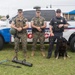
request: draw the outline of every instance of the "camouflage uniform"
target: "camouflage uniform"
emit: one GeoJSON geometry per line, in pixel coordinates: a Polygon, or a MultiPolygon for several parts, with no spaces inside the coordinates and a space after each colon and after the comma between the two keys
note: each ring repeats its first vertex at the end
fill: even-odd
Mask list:
{"type": "MultiPolygon", "coordinates": [[[[15,47],[14,48],[16,53],[17,53],[19,49],[19,44],[21,39],[22,45],[22,47],[25,54],[27,50],[27,34],[26,29],[23,29],[20,33],[18,30],[15,36],[14,35],[15,47]]],[[[22,28],[26,25],[27,19],[23,17],[19,17],[17,16],[14,21],[16,27],[22,27],[22,28]]]]}
{"type": "MultiPolygon", "coordinates": [[[[44,49],[44,43],[45,39],[44,34],[45,34],[44,29],[40,32],[36,29],[34,32],[32,29],[33,37],[33,43],[32,50],[36,50],[37,39],[38,40],[39,38],[41,49],[42,52],[44,49]]],[[[34,17],[32,20],[33,24],[38,27],[40,27],[44,25],[45,18],[44,20],[44,18],[40,16],[41,17],[34,17]]]]}

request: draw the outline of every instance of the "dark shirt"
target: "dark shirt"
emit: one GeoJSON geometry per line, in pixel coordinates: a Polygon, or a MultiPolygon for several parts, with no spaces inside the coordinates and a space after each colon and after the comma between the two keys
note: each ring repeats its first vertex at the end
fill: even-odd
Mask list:
{"type": "Polygon", "coordinates": [[[64,27],[60,28],[58,28],[59,23],[60,24],[64,24],[62,25],[67,24],[67,20],[66,22],[65,18],[61,17],[54,17],[52,20],[51,18],[50,25],[53,26],[53,32],[56,33],[54,32],[62,33],[64,31],[64,27]]]}

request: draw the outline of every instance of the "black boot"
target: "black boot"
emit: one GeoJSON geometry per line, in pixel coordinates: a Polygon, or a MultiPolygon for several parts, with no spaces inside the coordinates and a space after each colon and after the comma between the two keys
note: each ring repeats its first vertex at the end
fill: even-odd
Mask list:
{"type": "Polygon", "coordinates": [[[51,54],[48,53],[47,57],[45,58],[50,59],[51,58],[51,54]]]}

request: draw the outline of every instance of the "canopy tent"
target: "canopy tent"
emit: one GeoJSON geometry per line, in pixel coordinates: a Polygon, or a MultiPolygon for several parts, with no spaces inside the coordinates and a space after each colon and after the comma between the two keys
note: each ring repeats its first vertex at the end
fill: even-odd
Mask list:
{"type": "Polygon", "coordinates": [[[64,13],[65,14],[75,15],[75,10],[72,10],[72,11],[64,13]]]}

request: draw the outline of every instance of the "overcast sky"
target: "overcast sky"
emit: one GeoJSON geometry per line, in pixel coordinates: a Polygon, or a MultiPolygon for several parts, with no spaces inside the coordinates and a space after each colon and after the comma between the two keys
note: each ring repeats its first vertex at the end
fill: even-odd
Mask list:
{"type": "Polygon", "coordinates": [[[64,12],[67,11],[74,10],[75,8],[75,0],[0,0],[0,15],[5,15],[7,14],[14,15],[12,14],[16,13],[17,9],[20,8],[25,9],[23,10],[28,9],[30,9],[34,7],[35,6],[41,6],[42,8],[46,8],[47,5],[49,7],[51,3],[52,7],[61,8],[63,12],[64,10],[64,12]],[[63,5],[64,5],[64,6],[63,7],[63,5]]]}

